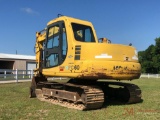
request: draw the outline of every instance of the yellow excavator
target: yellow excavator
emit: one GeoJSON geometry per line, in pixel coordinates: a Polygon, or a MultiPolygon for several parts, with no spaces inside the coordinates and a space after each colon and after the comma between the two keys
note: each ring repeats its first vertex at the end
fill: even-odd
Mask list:
{"type": "Polygon", "coordinates": [[[140,88],[136,85],[126,82],[119,82],[122,80],[128,80],[139,79],[141,72],[141,66],[138,60],[137,52],[135,48],[130,45],[112,44],[111,41],[106,38],[102,38],[98,39],[92,23],[87,21],[65,16],[58,16],[57,18],[48,22],[47,27],[42,31],[36,33],[36,41],[35,48],[37,67],[34,71],[34,76],[33,76],[30,88],[30,97],[36,97],[43,101],[51,102],[59,105],[80,110],[98,109],[102,107],[106,99],[117,100],[121,101],[125,103],[136,103],[141,101],[141,92],[140,88]],[[63,79],[67,78],[70,79],[66,82],[60,82],[49,80],[54,77],[63,79]]]}

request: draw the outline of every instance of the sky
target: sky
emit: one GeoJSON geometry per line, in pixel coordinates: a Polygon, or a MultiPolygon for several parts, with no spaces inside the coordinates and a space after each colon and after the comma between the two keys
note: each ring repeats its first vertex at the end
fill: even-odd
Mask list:
{"type": "Polygon", "coordinates": [[[34,51],[35,39],[35,33],[44,29],[49,21],[57,17],[57,14],[60,14],[92,22],[96,31],[98,38],[105,37],[111,40],[112,43],[129,45],[127,44],[131,43],[139,51],[146,50],[150,44],[155,44],[155,38],[160,37],[160,0],[0,0],[0,53],[14,54],[19,53],[17,54],[31,55],[35,55],[34,51]]]}

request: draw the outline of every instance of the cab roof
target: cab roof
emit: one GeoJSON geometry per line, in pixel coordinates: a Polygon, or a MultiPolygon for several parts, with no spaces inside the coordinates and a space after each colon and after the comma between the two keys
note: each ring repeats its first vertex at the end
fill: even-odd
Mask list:
{"type": "Polygon", "coordinates": [[[71,22],[84,24],[89,25],[91,25],[91,22],[85,20],[81,20],[79,19],[66,16],[61,16],[59,17],[54,19],[48,22],[47,26],[48,26],[56,22],[60,21],[64,21],[71,22]]]}

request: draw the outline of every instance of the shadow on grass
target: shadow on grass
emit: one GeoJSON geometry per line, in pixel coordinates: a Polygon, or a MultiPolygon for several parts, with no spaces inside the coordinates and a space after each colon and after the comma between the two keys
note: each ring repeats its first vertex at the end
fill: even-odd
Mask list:
{"type": "Polygon", "coordinates": [[[142,98],[139,102],[135,103],[130,103],[122,102],[118,100],[112,99],[106,99],[102,107],[103,108],[107,108],[108,106],[112,106],[123,105],[127,105],[134,104],[143,103],[143,99],[142,98]]]}

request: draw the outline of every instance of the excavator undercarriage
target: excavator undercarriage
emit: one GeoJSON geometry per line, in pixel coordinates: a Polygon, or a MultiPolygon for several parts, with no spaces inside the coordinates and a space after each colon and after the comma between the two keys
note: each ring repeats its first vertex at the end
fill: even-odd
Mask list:
{"type": "Polygon", "coordinates": [[[72,79],[67,82],[63,83],[55,82],[48,82],[46,78],[45,80],[44,77],[41,77],[41,81],[37,82],[36,80],[39,79],[40,81],[40,78],[33,77],[32,82],[32,83],[36,83],[31,85],[30,92],[30,97],[37,97],[39,100],[48,102],[62,106],[79,110],[88,110],[97,109],[101,108],[107,99],[116,100],[117,100],[125,104],[129,104],[141,102],[141,92],[140,88],[136,85],[128,83],[116,82],[109,82],[101,81],[93,80],[95,81],[89,80],[87,81],[89,82],[80,82],[83,80],[77,79],[72,79]]]}

